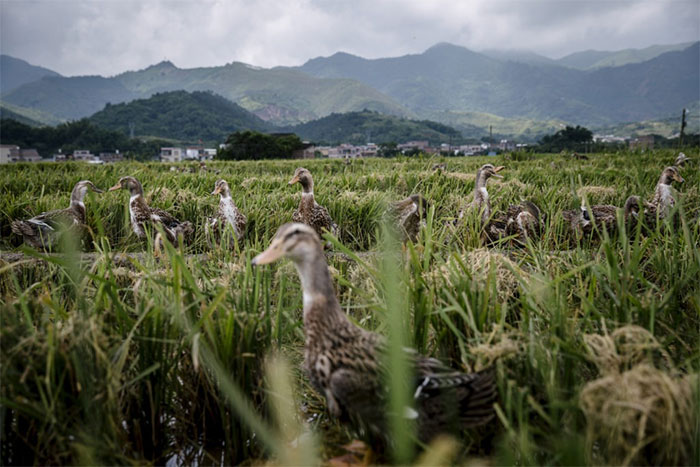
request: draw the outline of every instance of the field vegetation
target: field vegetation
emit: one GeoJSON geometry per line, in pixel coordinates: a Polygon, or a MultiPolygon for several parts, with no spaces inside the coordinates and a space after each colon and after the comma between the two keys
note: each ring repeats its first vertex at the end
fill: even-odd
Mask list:
{"type": "MultiPolygon", "coordinates": [[[[587,160],[519,153],[506,156],[439,159],[425,157],[344,161],[332,160],[213,162],[207,171],[171,172],[167,164],[130,162],[96,167],[78,163],[9,165],[0,172],[0,382],[0,457],[2,464],[120,464],[164,462],[230,464],[268,459],[283,465],[316,463],[345,453],[342,447],[357,436],[328,416],[322,398],[311,389],[299,369],[303,344],[302,299],[297,273],[289,262],[253,269],[249,259],[267,247],[278,226],[289,221],[300,198],[299,188],[286,185],[299,164],[313,172],[316,200],[328,208],[341,230],[328,259],[342,308],[359,325],[388,335],[467,372],[495,365],[498,385],[497,418],[488,426],[466,432],[459,442],[439,440],[417,460],[427,465],[474,460],[502,464],[700,464],[699,397],[700,343],[700,174],[697,153],[681,172],[686,181],[677,191],[678,224],[662,224],[643,236],[639,228],[576,243],[568,234],[559,213],[582,203],[622,205],[631,193],[650,198],[661,171],[676,158],[672,150],[647,153],[594,154],[587,160]],[[68,239],[57,256],[26,250],[10,229],[10,221],[67,206],[72,186],[86,178],[105,190],[127,174],[140,179],[148,202],[196,225],[192,245],[167,246],[165,255],[154,259],[152,244],[138,240],[129,228],[128,195],[122,191],[87,195],[88,231],[83,239],[68,239]],[[533,200],[547,216],[543,236],[519,250],[481,247],[477,217],[452,225],[458,210],[470,200],[477,168],[487,162],[506,166],[503,179],[488,182],[493,209],[499,212],[523,198],[533,200]],[[386,252],[382,224],[387,203],[419,191],[432,203],[426,224],[415,244],[386,252]],[[219,199],[210,194],[218,177],[228,180],[234,200],[249,221],[247,236],[231,250],[210,247],[203,233],[206,218],[214,213],[219,199]],[[447,171],[433,172],[432,165],[446,161],[447,171]]],[[[411,443],[397,442],[388,459],[411,461],[411,443]]],[[[406,441],[408,427],[395,425],[394,437],[406,441]]]]}

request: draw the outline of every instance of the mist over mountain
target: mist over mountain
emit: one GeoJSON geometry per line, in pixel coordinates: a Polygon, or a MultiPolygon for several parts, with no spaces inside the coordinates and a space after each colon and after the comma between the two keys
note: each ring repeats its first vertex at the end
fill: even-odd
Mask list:
{"type": "Polygon", "coordinates": [[[2,54],[0,57],[0,94],[8,92],[20,86],[40,79],[47,76],[57,77],[61,75],[54,71],[38,66],[32,65],[23,60],[2,54]]]}

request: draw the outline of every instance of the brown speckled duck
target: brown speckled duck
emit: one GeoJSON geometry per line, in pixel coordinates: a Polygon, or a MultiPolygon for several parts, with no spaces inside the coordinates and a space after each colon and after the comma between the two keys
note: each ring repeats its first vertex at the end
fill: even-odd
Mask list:
{"type": "Polygon", "coordinates": [[[166,211],[148,206],[144,198],[142,185],[135,177],[127,176],[120,179],[118,183],[108,190],[113,191],[123,189],[129,190],[130,194],[129,208],[131,225],[134,232],[139,238],[144,238],[146,234],[145,226],[161,225],[168,240],[173,243],[176,243],[178,237],[182,236],[184,241],[187,241],[194,232],[193,226],[189,221],[182,222],[177,219],[166,211]]]}
{"type": "Polygon", "coordinates": [[[306,168],[297,168],[292,179],[287,184],[291,185],[298,183],[302,185],[302,198],[298,209],[293,212],[292,221],[306,224],[312,227],[320,237],[324,233],[324,229],[330,232],[336,237],[338,236],[338,227],[332,219],[327,209],[319,204],[315,201],[313,189],[314,185],[311,174],[306,168]]]}
{"type": "Polygon", "coordinates": [[[419,194],[414,194],[402,200],[391,204],[389,211],[395,222],[402,241],[409,241],[415,242],[419,232],[421,224],[425,219],[429,208],[429,204],[425,198],[419,194]]]}
{"type": "MultiPolygon", "coordinates": [[[[538,207],[530,201],[523,201],[519,204],[509,206],[505,214],[492,214],[489,196],[486,186],[490,177],[503,178],[498,172],[504,170],[504,166],[495,167],[491,164],[485,164],[477,172],[473,200],[467,208],[469,210],[475,210],[481,213],[482,227],[482,237],[485,244],[490,245],[495,244],[506,238],[510,238],[510,243],[516,246],[523,246],[527,238],[538,236],[542,226],[542,215],[538,207]]],[[[460,219],[464,213],[460,213],[460,219]]]]}
{"type": "MultiPolygon", "coordinates": [[[[320,240],[315,230],[304,224],[290,223],[280,227],[269,247],[251,261],[253,265],[264,265],[286,256],[293,261],[300,277],[303,293],[303,318],[305,337],[304,370],[313,387],[325,397],[329,414],[344,421],[351,421],[379,439],[386,435],[386,415],[388,390],[385,386],[386,369],[383,362],[387,344],[383,336],[364,330],[349,320],[342,310],[336,296],[320,240]]],[[[423,356],[408,348],[405,353],[415,371],[413,408],[406,408],[407,422],[415,422],[419,439],[428,441],[437,434],[459,430],[463,427],[474,427],[488,422],[494,418],[493,402],[497,399],[493,372],[489,370],[477,373],[464,373],[451,369],[438,360],[423,356]]]]}
{"type": "Polygon", "coordinates": [[[69,207],[62,209],[45,212],[27,220],[17,220],[12,222],[11,227],[13,232],[23,237],[25,243],[37,249],[50,250],[56,246],[60,237],[60,233],[64,228],[67,233],[80,236],[85,226],[86,220],[86,209],[83,201],[88,189],[98,193],[104,193],[89,180],[78,181],[72,190],[69,207]]]}
{"type": "MultiPolygon", "coordinates": [[[[587,206],[582,202],[580,209],[574,210],[563,211],[562,216],[569,225],[571,232],[578,236],[598,236],[600,231],[605,230],[610,234],[614,232],[618,227],[617,214],[617,207],[613,205],[597,205],[587,206]]],[[[628,226],[628,230],[635,225],[639,211],[639,198],[636,196],[631,196],[625,201],[623,218],[628,226]]]]}
{"type": "Polygon", "coordinates": [[[212,235],[217,239],[221,240],[223,234],[226,229],[230,229],[229,231],[232,235],[227,239],[229,247],[233,247],[236,240],[240,243],[245,233],[247,220],[246,216],[242,214],[232,200],[229,185],[225,180],[221,179],[215,183],[215,188],[211,195],[220,195],[220,199],[218,209],[215,217],[208,219],[207,226],[208,233],[212,235]]]}
{"type": "Polygon", "coordinates": [[[669,166],[664,169],[656,186],[654,195],[650,201],[645,203],[644,215],[649,225],[654,225],[650,222],[655,222],[657,218],[664,219],[668,214],[670,210],[675,204],[675,199],[672,186],[672,182],[683,183],[684,179],[681,177],[679,169],[675,166],[669,166]]]}

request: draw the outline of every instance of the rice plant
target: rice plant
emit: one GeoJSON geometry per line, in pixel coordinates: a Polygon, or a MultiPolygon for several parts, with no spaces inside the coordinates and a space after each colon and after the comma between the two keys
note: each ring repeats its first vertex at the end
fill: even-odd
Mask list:
{"type": "MultiPolygon", "coordinates": [[[[650,198],[662,169],[676,158],[671,150],[643,153],[596,154],[584,161],[564,161],[561,156],[501,157],[368,159],[347,164],[329,160],[211,163],[207,172],[171,172],[168,165],[130,162],[99,166],[74,163],[5,165],[0,175],[0,457],[3,464],[252,463],[315,463],[344,455],[357,434],[331,417],[298,367],[304,337],[300,283],[289,262],[253,269],[249,259],[267,247],[278,226],[290,220],[301,193],[286,183],[300,164],[313,172],[316,197],[341,228],[328,259],[342,309],[361,327],[386,334],[395,351],[406,344],[466,372],[495,366],[499,393],[497,420],[484,428],[466,431],[459,439],[438,439],[429,447],[413,445],[409,427],[395,419],[391,432],[396,441],[384,458],[403,463],[465,462],[485,459],[498,464],[699,464],[698,377],[700,370],[700,176],[696,154],[682,171],[686,182],[677,189],[676,219],[644,232],[640,226],[580,241],[573,238],[558,213],[586,202],[622,205],[629,194],[650,198]],[[50,253],[32,251],[10,229],[12,220],[67,206],[72,186],[85,178],[105,190],[126,174],[140,179],[148,202],[194,224],[196,233],[190,244],[166,246],[164,255],[154,258],[152,241],[138,239],[129,228],[128,196],[122,192],[87,195],[87,233],[50,253]],[[472,194],[476,170],[486,162],[506,166],[503,180],[488,182],[493,211],[501,211],[525,198],[534,201],[546,215],[543,234],[520,249],[482,247],[478,218],[453,222],[472,194]],[[234,249],[211,247],[204,235],[204,221],[215,212],[219,199],[210,194],[218,178],[227,179],[235,203],[248,218],[246,239],[234,249]],[[385,240],[382,225],[387,204],[418,192],[432,203],[417,242],[401,246],[385,240]],[[448,164],[444,173],[430,170],[436,161],[448,164]]],[[[401,382],[411,375],[391,351],[392,410],[407,403],[401,382]]]]}

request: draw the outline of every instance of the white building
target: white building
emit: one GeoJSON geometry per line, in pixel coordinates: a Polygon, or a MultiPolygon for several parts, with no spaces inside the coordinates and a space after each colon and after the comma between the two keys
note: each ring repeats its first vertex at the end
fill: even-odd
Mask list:
{"type": "Polygon", "coordinates": [[[92,161],[96,159],[95,155],[93,154],[88,150],[77,150],[73,152],[73,159],[76,161],[92,161]]]}
{"type": "Polygon", "coordinates": [[[13,151],[18,152],[19,150],[19,146],[13,145],[0,145],[0,164],[3,164],[11,162],[11,158],[10,156],[13,151]]]}
{"type": "Polygon", "coordinates": [[[471,156],[483,153],[485,149],[489,149],[487,145],[461,145],[458,149],[461,153],[467,156],[471,156]]]}
{"type": "Polygon", "coordinates": [[[162,147],[160,153],[160,158],[161,162],[166,162],[170,163],[181,162],[183,159],[184,152],[182,148],[176,147],[162,147]]]}

